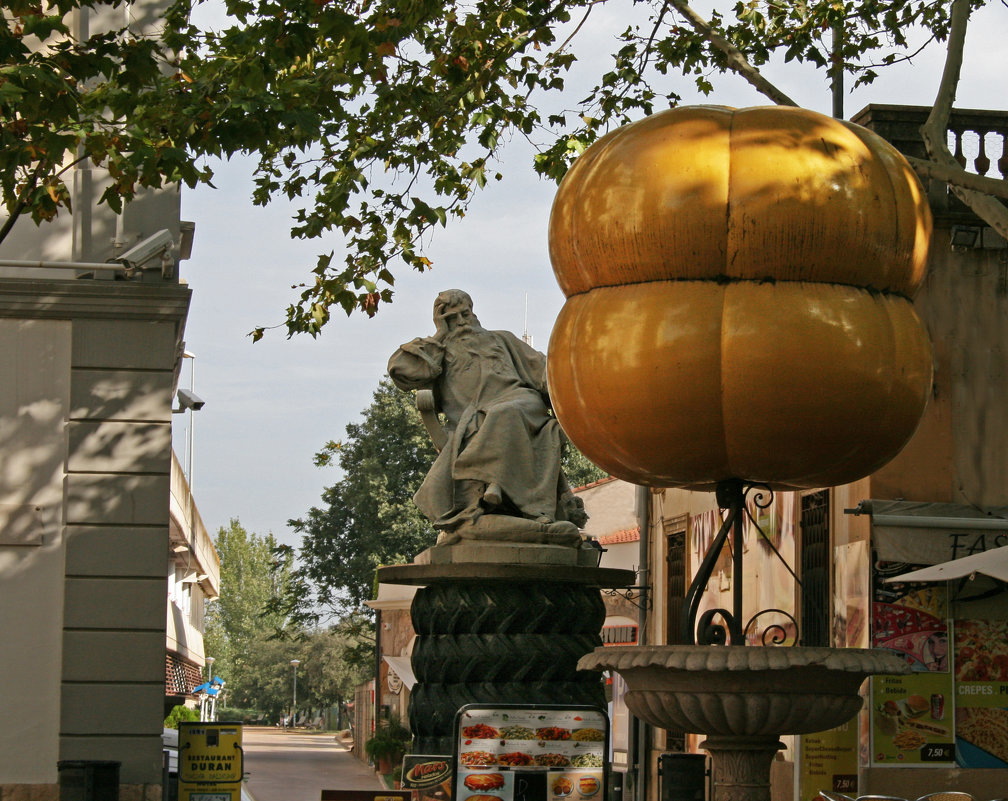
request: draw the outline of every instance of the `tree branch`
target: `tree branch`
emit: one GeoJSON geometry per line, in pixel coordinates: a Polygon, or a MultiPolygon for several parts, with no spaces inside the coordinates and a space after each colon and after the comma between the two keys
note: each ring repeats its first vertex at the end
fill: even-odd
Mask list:
{"type": "MultiPolygon", "coordinates": [[[[49,162],[43,159],[39,161],[32,175],[19,195],[17,201],[8,218],[0,229],[0,244],[4,241],[27,206],[31,195],[48,166],[49,162]]],[[[89,157],[85,155],[74,159],[67,164],[47,179],[57,178],[67,171],[88,158],[89,157]]]]}
{"type": "Polygon", "coordinates": [[[797,106],[798,104],[766,79],[745,57],[740,51],[689,6],[687,0],[669,0],[669,4],[675,8],[693,28],[707,39],[715,49],[725,56],[727,68],[748,82],[761,93],[779,105],[797,106]]]}
{"type": "Polygon", "coordinates": [[[1008,184],[1005,180],[983,176],[966,171],[953,159],[953,164],[905,156],[907,160],[920,176],[934,179],[969,190],[1008,200],[1008,184]]]}
{"type": "Polygon", "coordinates": [[[47,162],[44,160],[40,160],[30,178],[21,191],[14,207],[10,212],[8,218],[0,229],[0,244],[4,241],[16,222],[27,206],[29,198],[36,187],[41,176],[46,168],[47,162]]]}
{"type": "Polygon", "coordinates": [[[954,0],[952,5],[946,61],[935,102],[927,120],[920,130],[929,156],[936,166],[949,169],[949,186],[956,196],[1003,237],[1008,238],[1008,207],[990,195],[1006,196],[1003,187],[997,194],[987,187],[981,190],[966,187],[975,181],[964,177],[969,175],[956,161],[947,146],[947,130],[960,76],[966,31],[970,14],[970,0],[954,0]]]}

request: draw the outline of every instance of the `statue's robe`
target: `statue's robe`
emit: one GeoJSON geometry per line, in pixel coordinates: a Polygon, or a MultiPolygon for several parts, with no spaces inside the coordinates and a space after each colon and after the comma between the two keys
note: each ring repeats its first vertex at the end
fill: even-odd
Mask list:
{"type": "Polygon", "coordinates": [[[562,432],[556,419],[549,414],[544,356],[508,331],[490,331],[477,327],[441,339],[418,338],[401,346],[389,361],[389,373],[394,383],[402,389],[433,388],[438,406],[447,418],[448,440],[414,498],[418,507],[438,528],[451,529],[480,514],[468,494],[458,492],[457,482],[471,481],[498,485],[520,514],[532,519],[557,518],[562,432]]]}

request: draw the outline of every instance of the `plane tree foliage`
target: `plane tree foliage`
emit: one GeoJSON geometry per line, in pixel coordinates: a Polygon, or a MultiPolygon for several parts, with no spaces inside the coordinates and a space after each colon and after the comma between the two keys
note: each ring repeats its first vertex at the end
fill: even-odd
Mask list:
{"type": "Polygon", "coordinates": [[[911,57],[927,45],[947,48],[947,69],[935,83],[935,109],[924,130],[930,158],[914,161],[920,172],[949,182],[990,225],[1008,235],[1005,181],[967,174],[947,151],[945,132],[958,80],[969,16],[983,0],[722,0],[702,15],[685,0],[480,0],[476,3],[384,0],[223,0],[229,16],[218,28],[194,23],[203,0],[177,0],[168,9],[157,39],[131,23],[78,36],[69,23],[76,8],[90,8],[95,0],[14,0],[0,17],[0,183],[10,225],[22,212],[42,222],[69,204],[68,165],[83,158],[108,165],[112,182],[101,200],[116,208],[138,188],[176,180],[190,185],[213,180],[207,157],[249,153],[256,157],[253,201],[261,205],[280,195],[299,203],[291,235],[337,243],[319,257],[286,315],[287,332],[318,335],[334,310],[372,314],[392,299],[396,271],[432,267],[427,251],[433,230],[463,216],[475,193],[500,178],[502,148],[515,137],[525,137],[536,147],[533,168],[546,178],[559,181],[574,158],[605,130],[678,102],[686,86],[710,95],[725,72],[740,76],[774,103],[794,102],[759,71],[774,58],[821,70],[826,83],[844,74],[849,86],[871,83],[882,68],[911,57]],[[602,7],[620,10],[607,58],[579,37],[602,7]],[[595,73],[588,90],[573,95],[566,82],[574,65],[595,73]]]}
{"type": "MultiPolygon", "coordinates": [[[[415,393],[400,391],[387,377],[381,380],[359,422],[348,423],[343,440],[328,442],[315,458],[316,466],[338,465],[342,476],[322,493],[322,503],[288,524],[303,537],[299,549],[280,544],[276,550],[282,564],[294,564],[285,592],[272,600],[271,608],[303,627],[314,627],[330,618],[352,618],[375,593],[375,571],[379,566],[405,563],[436,542],[436,531],[411,500],[437,455],[415,406],[415,393]]],[[[571,487],[586,484],[607,475],[569,444],[561,461],[571,487]]]]}

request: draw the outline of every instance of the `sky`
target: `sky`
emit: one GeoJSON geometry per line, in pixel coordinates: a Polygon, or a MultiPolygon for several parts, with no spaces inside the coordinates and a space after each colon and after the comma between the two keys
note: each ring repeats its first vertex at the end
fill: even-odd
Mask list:
{"type": "MultiPolygon", "coordinates": [[[[464,218],[436,231],[426,253],[434,266],[422,275],[401,264],[393,270],[397,277],[394,300],[371,319],[359,314],[346,318],[337,310],[317,340],[304,334],[288,340],[282,326],[254,344],[248,332],[260,325],[282,325],[286,307],[299,295],[292,285],[307,279],[319,253],[336,250],[338,264],[343,242],[337,235],[321,240],[291,240],[289,230],[295,206],[278,201],[265,208],[252,206],[251,160],[240,158],[214,165],[216,189],[183,190],[182,219],[196,221],[192,258],[181,263],[180,274],[193,291],[185,335],[186,349],[196,357],[184,363],[180,386],[192,386],[206,404],[198,413],[174,415],[174,445],[183,465],[188,462],[187,439],[193,443],[191,485],[205,525],[212,535],[234,517],[248,530],[296,546],[300,538],[286,524],[321,503],[321,492],[339,478],[338,467],[315,468],[312,457],[328,441],[344,438],[346,424],[359,420],[386,368],[388,358],[403,341],[433,333],[432,304],[439,291],[460,287],[473,297],[475,311],[484,327],[531,334],[535,347],[545,353],[553,323],[564,302],[548,261],[547,226],[555,185],[534,175],[531,148],[522,140],[508,146],[500,170],[505,178],[478,195],[464,218]]],[[[1008,12],[1002,4],[992,4],[975,13],[967,40],[967,55],[956,106],[963,108],[1005,108],[1003,43],[1008,40],[1008,12]]],[[[945,55],[942,46],[933,46],[911,64],[884,72],[876,83],[846,96],[845,113],[848,118],[869,103],[932,105],[945,55]]],[[[801,105],[829,114],[832,103],[823,74],[801,66],[773,65],[763,73],[801,105]]],[[[720,75],[709,98],[690,93],[686,80],[670,76],[685,103],[713,103],[742,107],[769,103],[738,78],[720,75]]],[[[608,41],[625,21],[615,16],[625,4],[600,5],[583,33],[588,52],[609,53],[608,41]]]]}

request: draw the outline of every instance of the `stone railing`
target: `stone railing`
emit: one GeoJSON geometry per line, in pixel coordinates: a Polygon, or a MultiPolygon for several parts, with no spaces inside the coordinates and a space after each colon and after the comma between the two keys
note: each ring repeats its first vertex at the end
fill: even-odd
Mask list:
{"type": "MultiPolygon", "coordinates": [[[[948,141],[950,151],[967,171],[994,178],[1008,178],[1008,111],[954,109],[950,115],[948,141]]],[[[906,155],[924,159],[927,155],[919,130],[932,109],[922,106],[880,105],[873,104],[866,107],[852,117],[852,121],[873,130],[894,145],[906,155]]],[[[949,193],[944,182],[930,181],[929,196],[933,210],[939,215],[972,216],[971,212],[949,193]]]]}

